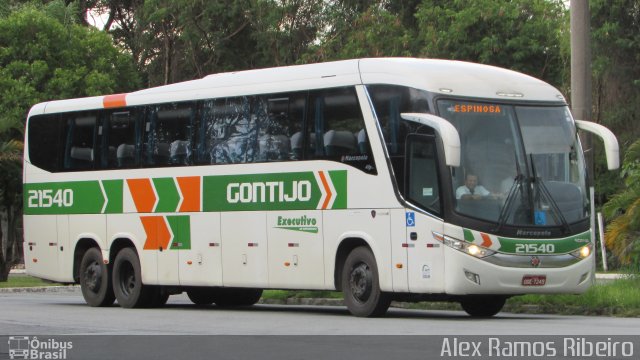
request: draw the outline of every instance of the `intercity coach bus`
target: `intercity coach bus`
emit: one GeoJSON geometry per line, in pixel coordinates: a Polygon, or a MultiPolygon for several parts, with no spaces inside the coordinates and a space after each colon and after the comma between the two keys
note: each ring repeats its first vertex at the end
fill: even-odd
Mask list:
{"type": "Polygon", "coordinates": [[[26,125],[24,167],[24,242],[26,268],[30,275],[63,283],[79,283],[86,302],[92,306],[151,307],[164,305],[170,295],[184,292],[198,305],[245,306],[257,303],[264,289],[342,290],[347,308],[355,316],[381,316],[393,301],[458,301],[470,316],[491,316],[500,311],[509,296],[533,293],[582,293],[593,283],[595,262],[591,203],[583,154],[576,129],[583,129],[602,136],[610,169],[618,167],[618,144],[612,133],[600,125],[573,119],[561,92],[544,82],[510,70],[459,61],[400,58],[373,58],[217,74],[201,79],[121,94],[40,103],[31,108],[26,125]]]}

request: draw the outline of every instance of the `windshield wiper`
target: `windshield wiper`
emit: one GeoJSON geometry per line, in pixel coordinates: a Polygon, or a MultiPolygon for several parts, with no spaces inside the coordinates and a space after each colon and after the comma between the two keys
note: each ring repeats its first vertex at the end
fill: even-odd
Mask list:
{"type": "MultiPolygon", "coordinates": [[[[557,223],[561,223],[563,228],[564,233],[569,233],[571,229],[562,212],[558,206],[555,200],[552,196],[541,177],[538,177],[536,168],[533,157],[533,154],[529,154],[532,171],[532,183],[538,184],[538,188],[547,199],[552,209],[552,215],[557,223]]],[[[534,216],[535,219],[535,213],[534,216]]]]}
{"type": "Polygon", "coordinates": [[[494,231],[494,232],[498,233],[504,225],[509,217],[509,213],[515,199],[517,190],[522,191],[522,183],[525,178],[521,171],[520,165],[516,153],[515,158],[515,162],[517,174],[511,187],[508,193],[503,206],[499,215],[498,224],[494,231]]]}
{"type": "Polygon", "coordinates": [[[523,175],[519,173],[516,177],[509,191],[504,204],[499,215],[498,222],[497,226],[493,232],[498,233],[504,225],[509,217],[510,211],[516,197],[516,194],[518,190],[522,191],[522,187],[521,185],[524,179],[523,175]]]}

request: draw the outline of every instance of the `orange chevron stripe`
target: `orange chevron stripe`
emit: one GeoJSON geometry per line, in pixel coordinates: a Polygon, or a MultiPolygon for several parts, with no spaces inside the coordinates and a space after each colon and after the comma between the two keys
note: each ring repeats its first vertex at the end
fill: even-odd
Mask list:
{"type": "Polygon", "coordinates": [[[144,228],[147,237],[145,241],[143,249],[146,250],[150,250],[167,249],[171,239],[171,233],[168,228],[163,216],[141,216],[140,219],[144,228]]]}
{"type": "Polygon", "coordinates": [[[113,94],[115,95],[110,95],[104,96],[103,100],[103,104],[104,108],[111,108],[124,107],[127,105],[126,100],[126,95],[128,94],[113,94]]]}
{"type": "Polygon", "coordinates": [[[490,237],[488,234],[484,233],[480,232],[482,233],[480,233],[483,240],[483,243],[480,245],[487,248],[491,246],[492,244],[492,242],[490,237]]]}
{"type": "Polygon", "coordinates": [[[137,210],[140,214],[141,213],[153,212],[153,209],[157,200],[153,190],[152,184],[150,179],[126,179],[129,188],[137,210]]]}
{"type": "Polygon", "coordinates": [[[322,206],[322,209],[326,209],[328,206],[333,195],[329,186],[327,180],[323,171],[319,171],[319,176],[322,182],[322,184],[327,194],[327,196],[322,206]]]}
{"type": "Polygon", "coordinates": [[[200,183],[200,177],[196,176],[194,177],[177,177],[176,179],[181,193],[183,197],[183,201],[178,211],[181,212],[193,212],[200,211],[201,188],[200,183]]]}

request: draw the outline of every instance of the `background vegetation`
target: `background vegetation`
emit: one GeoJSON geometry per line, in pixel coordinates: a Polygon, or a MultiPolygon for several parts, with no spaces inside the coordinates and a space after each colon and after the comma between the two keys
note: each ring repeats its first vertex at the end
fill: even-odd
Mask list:
{"type": "MultiPolygon", "coordinates": [[[[122,92],[202,77],[210,73],[370,56],[404,56],[458,59],[495,65],[521,71],[549,82],[563,91],[570,99],[569,38],[569,11],[562,0],[164,0],[5,0],[0,3],[0,237],[0,282],[4,279],[9,268],[18,261],[21,253],[21,154],[24,121],[31,105],[41,101],[122,92]]],[[[624,154],[640,133],[639,111],[640,103],[640,5],[637,0],[590,0],[592,33],[594,118],[612,129],[619,138],[624,154]]],[[[599,205],[612,201],[607,207],[607,220],[615,220],[608,236],[617,265],[637,264],[640,251],[638,232],[640,228],[638,181],[638,150],[627,154],[623,172],[607,172],[602,155],[598,156],[595,179],[599,205]]]]}

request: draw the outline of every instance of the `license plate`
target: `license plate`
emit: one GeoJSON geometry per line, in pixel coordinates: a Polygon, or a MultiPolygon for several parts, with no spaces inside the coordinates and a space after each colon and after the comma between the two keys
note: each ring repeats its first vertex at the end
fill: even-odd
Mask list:
{"type": "Polygon", "coordinates": [[[522,279],[522,285],[525,286],[544,286],[546,283],[546,275],[524,275],[522,279]]]}

